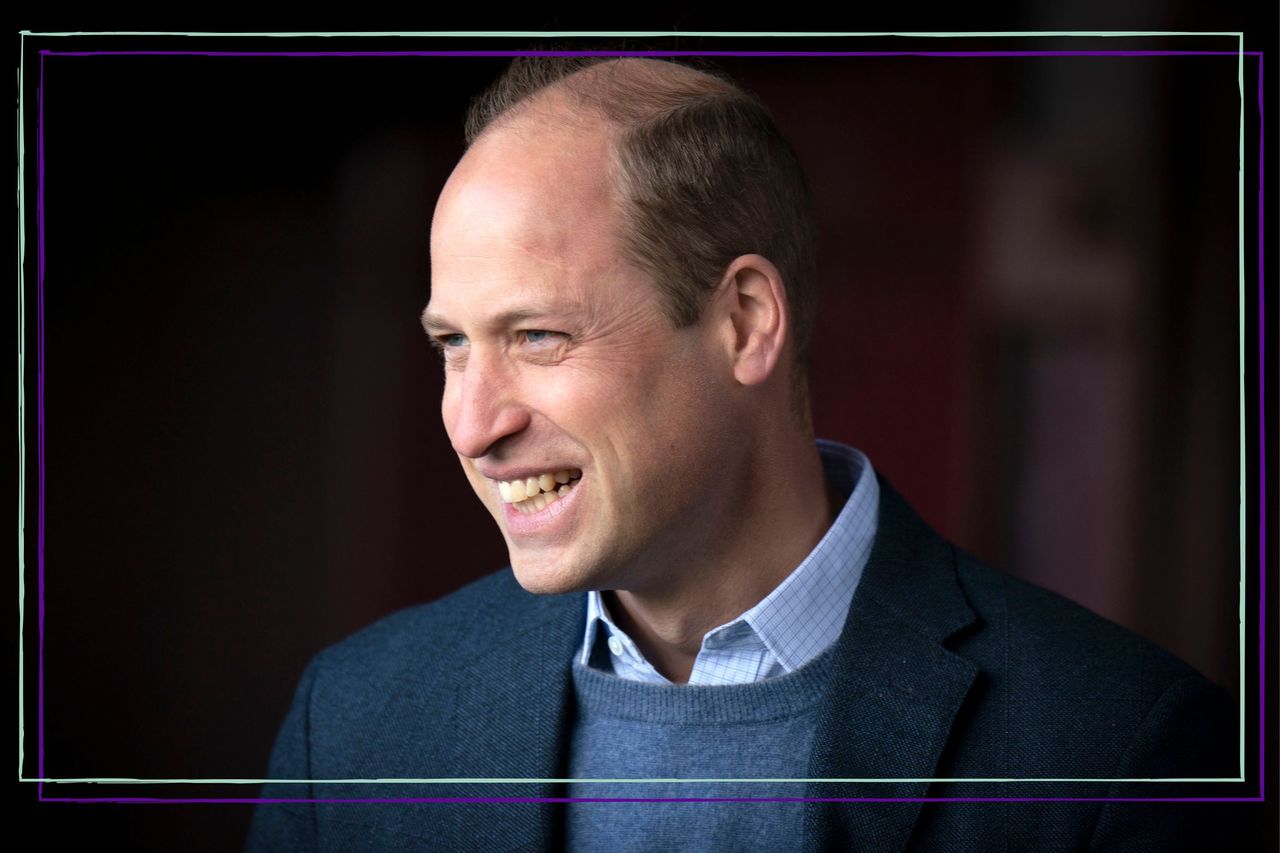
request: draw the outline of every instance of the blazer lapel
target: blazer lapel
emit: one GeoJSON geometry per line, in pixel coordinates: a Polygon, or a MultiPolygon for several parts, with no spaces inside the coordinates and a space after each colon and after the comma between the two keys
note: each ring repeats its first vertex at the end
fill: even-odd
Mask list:
{"type": "MultiPolygon", "coordinates": [[[[922,780],[934,776],[957,714],[977,675],[977,667],[943,647],[943,642],[976,620],[955,577],[953,548],[930,530],[882,477],[880,511],[876,540],[836,648],[832,677],[820,709],[808,774],[810,779],[869,780],[922,780]]],[[[805,809],[806,849],[900,851],[908,844],[921,803],[810,802],[805,809]]],[[[865,800],[924,797],[929,787],[926,781],[867,782],[863,781],[813,782],[808,785],[806,797],[865,800]]]]}
{"type": "MultiPolygon", "coordinates": [[[[448,729],[452,742],[452,766],[460,778],[521,779],[552,779],[565,777],[572,693],[570,664],[583,634],[585,595],[529,598],[530,615],[506,626],[506,636],[460,670],[448,729]]],[[[463,806],[453,810],[459,821],[456,849],[510,850],[552,849],[557,845],[561,822],[556,804],[499,803],[463,806]]],[[[565,796],[560,784],[545,781],[522,784],[494,782],[460,785],[449,796],[476,798],[543,798],[565,796]]]]}

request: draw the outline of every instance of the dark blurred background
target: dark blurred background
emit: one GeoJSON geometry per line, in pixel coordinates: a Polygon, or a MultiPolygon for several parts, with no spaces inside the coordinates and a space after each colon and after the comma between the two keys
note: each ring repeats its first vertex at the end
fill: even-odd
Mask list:
{"type": "MultiPolygon", "coordinates": [[[[461,152],[465,104],[503,67],[502,58],[48,57],[43,61],[45,510],[43,774],[50,777],[258,778],[302,667],[315,652],[394,610],[438,597],[506,564],[502,540],[462,475],[439,420],[441,372],[416,319],[430,292],[427,237],[434,199],[461,152]]],[[[1240,696],[1240,457],[1237,219],[1238,71],[1235,57],[895,58],[723,58],[717,63],[770,106],[807,165],[821,218],[823,303],[813,356],[817,432],[859,446],[937,530],[986,561],[1068,596],[1165,646],[1240,696]]],[[[1234,39],[1181,40],[915,40],[913,49],[1235,49],[1234,39]]],[[[249,807],[223,807],[220,821],[201,819],[196,849],[235,849],[247,825],[249,807]]],[[[162,818],[112,817],[138,848],[166,849],[182,806],[162,818]]],[[[342,42],[341,49],[512,48],[512,43],[427,44],[342,42]]],[[[725,44],[686,37],[629,46],[724,50],[725,44]]],[[[28,368],[34,368],[36,277],[28,275],[28,368]]],[[[335,49],[339,43],[241,42],[236,49],[335,49]]],[[[34,370],[27,381],[28,445],[36,445],[34,370]]],[[[1252,123],[1257,65],[1245,62],[1246,115],[1252,123]]],[[[900,41],[822,43],[832,49],[902,48],[900,41]]],[[[772,42],[734,47],[814,50],[814,42],[772,42]]],[[[1250,124],[1243,155],[1256,162],[1256,125],[1250,124]]],[[[77,47],[157,47],[100,39],[77,47]]],[[[27,775],[35,775],[35,735],[29,732],[27,775]]]]}

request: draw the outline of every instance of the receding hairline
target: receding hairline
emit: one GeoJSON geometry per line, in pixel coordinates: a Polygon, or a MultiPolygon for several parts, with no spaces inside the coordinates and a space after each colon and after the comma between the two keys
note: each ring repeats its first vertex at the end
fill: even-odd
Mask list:
{"type": "Polygon", "coordinates": [[[490,131],[519,123],[523,119],[560,112],[562,116],[582,119],[603,118],[610,130],[622,130],[653,119],[704,98],[740,96],[746,94],[729,80],[710,71],[675,62],[639,57],[597,59],[558,76],[539,75],[539,66],[525,66],[531,73],[514,82],[509,98],[498,98],[491,111],[477,117],[467,127],[467,140],[469,147],[490,131]]]}

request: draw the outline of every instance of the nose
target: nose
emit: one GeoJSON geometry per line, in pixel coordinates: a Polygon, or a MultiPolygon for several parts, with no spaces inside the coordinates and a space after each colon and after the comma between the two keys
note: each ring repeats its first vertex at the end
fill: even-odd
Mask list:
{"type": "Polygon", "coordinates": [[[473,347],[465,366],[460,370],[447,373],[441,413],[454,450],[461,456],[474,459],[489,455],[505,439],[521,432],[529,424],[529,410],[519,401],[518,377],[503,365],[500,355],[473,347]]]}

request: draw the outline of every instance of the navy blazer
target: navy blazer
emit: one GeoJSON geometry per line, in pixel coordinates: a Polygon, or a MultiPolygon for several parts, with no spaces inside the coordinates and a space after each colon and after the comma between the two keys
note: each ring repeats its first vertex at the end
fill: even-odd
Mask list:
{"type": "MultiPolygon", "coordinates": [[[[870,802],[866,799],[956,797],[1086,798],[1223,795],[1223,787],[1109,780],[1239,776],[1236,709],[1226,693],[1154,645],[1060,597],[984,566],[934,533],[881,477],[879,529],[834,655],[833,670],[819,713],[807,777],[856,781],[808,783],[808,797],[864,800],[860,802],[810,802],[796,850],[989,851],[1225,849],[1230,846],[1201,804],[1082,802],[996,803],[870,802]],[[1020,779],[1086,779],[1090,782],[1010,781],[1020,779]]],[[[584,632],[585,595],[535,596],[524,591],[506,569],[441,600],[394,614],[315,657],[303,676],[269,762],[271,779],[400,779],[547,780],[565,777],[573,707],[570,669],[584,632]]],[[[559,849],[564,807],[553,803],[373,803],[348,801],[397,798],[564,797],[564,787],[551,781],[467,783],[268,783],[262,796],[327,802],[258,805],[249,841],[250,851],[465,850],[497,851],[559,849]]]]}

